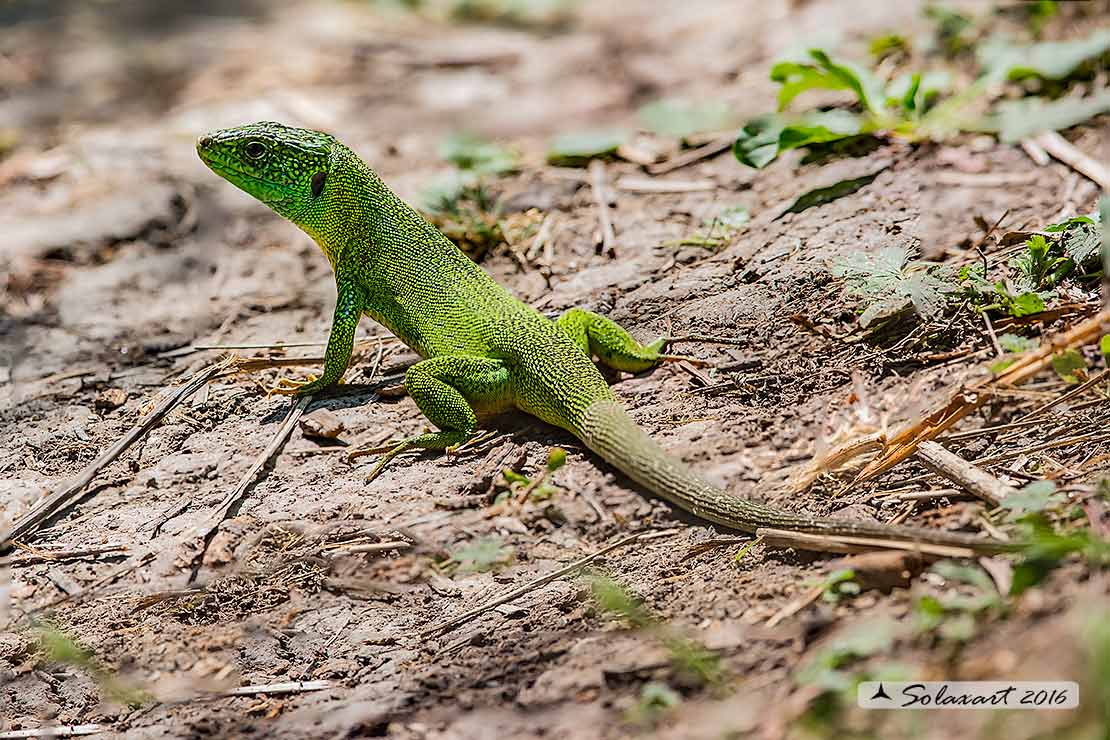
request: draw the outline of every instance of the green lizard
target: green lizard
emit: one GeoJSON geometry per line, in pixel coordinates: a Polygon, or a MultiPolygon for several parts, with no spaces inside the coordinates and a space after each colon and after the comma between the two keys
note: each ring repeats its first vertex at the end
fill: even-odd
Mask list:
{"type": "Polygon", "coordinates": [[[407,393],[438,430],[406,438],[377,451],[384,453],[370,477],[398,453],[414,449],[453,451],[477,435],[479,415],[516,408],[568,431],[638,484],[704,520],[747,532],[773,528],[848,537],[855,536],[994,550],[1003,544],[968,534],[796,515],[737,497],[709,483],[665,451],[625,412],[591,357],[619,371],[640,372],[656,366],[667,343],[666,337],[644,345],[608,318],[576,307],[553,322],[512,296],[399,197],[354,152],[328,134],[266,122],[211,132],[197,140],[198,155],[213,171],[296,224],[317,242],[334,269],[338,295],[322,375],[306,384],[287,384],[297,394],[313,393],[339,381],[350,361],[356,328],[363,314],[373,317],[423,358],[406,371],[407,393]]]}

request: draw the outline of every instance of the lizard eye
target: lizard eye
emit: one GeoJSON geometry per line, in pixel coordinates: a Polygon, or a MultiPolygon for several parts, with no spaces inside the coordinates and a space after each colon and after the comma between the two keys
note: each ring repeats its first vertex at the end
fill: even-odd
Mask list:
{"type": "Polygon", "coordinates": [[[327,177],[327,171],[320,171],[313,175],[311,179],[311,190],[313,197],[319,197],[325,185],[327,177]]]}
{"type": "Polygon", "coordinates": [[[259,159],[263,157],[266,152],[266,148],[264,144],[258,141],[250,141],[244,146],[244,151],[247,156],[253,159],[259,159]]]}

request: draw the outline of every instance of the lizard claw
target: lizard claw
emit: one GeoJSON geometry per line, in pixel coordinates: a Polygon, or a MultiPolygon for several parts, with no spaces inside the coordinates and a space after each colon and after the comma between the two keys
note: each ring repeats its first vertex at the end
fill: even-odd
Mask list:
{"type": "Polygon", "coordinates": [[[444,451],[447,456],[453,456],[470,449],[476,447],[497,435],[497,431],[486,431],[484,432],[477,432],[468,439],[460,443],[447,447],[444,451]]]}

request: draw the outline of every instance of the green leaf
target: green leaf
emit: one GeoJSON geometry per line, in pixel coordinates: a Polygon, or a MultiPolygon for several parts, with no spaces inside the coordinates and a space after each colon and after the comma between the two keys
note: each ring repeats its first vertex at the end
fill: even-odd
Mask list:
{"type": "Polygon", "coordinates": [[[892,291],[904,277],[903,271],[911,257],[906,247],[882,247],[877,253],[857,252],[849,256],[835,261],[830,268],[833,275],[845,280],[847,289],[854,294],[868,296],[875,296],[892,291]]]}
{"type": "Polygon", "coordinates": [[[479,174],[498,174],[514,170],[518,166],[516,155],[507,148],[466,133],[457,133],[446,138],[440,145],[440,156],[462,170],[474,171],[479,174]]]}
{"type": "Polygon", "coordinates": [[[1025,45],[1015,44],[1004,39],[996,38],[980,45],[977,51],[979,62],[989,80],[997,81],[1035,76],[1056,80],[1064,79],[1071,75],[1085,62],[1096,58],[1110,51],[1110,30],[1099,30],[1087,38],[1073,41],[1043,42],[1025,45]]]}
{"type": "Polygon", "coordinates": [[[1067,382],[1072,383],[1078,382],[1078,378],[1075,372],[1086,368],[1086,362],[1082,355],[1078,350],[1070,348],[1052,358],[1052,367],[1061,378],[1067,382]]]}
{"type": "Polygon", "coordinates": [[[961,642],[969,640],[975,636],[976,630],[975,618],[971,612],[962,612],[944,620],[937,631],[943,639],[961,642]]]}
{"type": "Polygon", "coordinates": [[[797,198],[794,203],[780,214],[775,221],[790,213],[800,213],[810,208],[826,204],[856,192],[875,180],[882,170],[865,176],[841,181],[829,186],[815,189],[807,192],[797,198]]]}
{"type": "Polygon", "coordinates": [[[750,214],[747,208],[741,205],[724,208],[712,221],[728,229],[735,230],[739,230],[746,226],[750,218],[750,214]]]}
{"type": "Polygon", "coordinates": [[[1000,102],[995,108],[994,113],[987,118],[983,126],[984,130],[997,132],[1002,142],[1014,142],[1042,132],[1062,130],[1086,121],[1097,115],[1110,111],[1110,90],[1102,90],[1086,98],[1067,97],[1051,101],[1038,97],[1030,97],[1000,102]]]}
{"type": "Polygon", "coordinates": [[[1066,231],[1074,226],[1086,224],[1095,225],[1099,223],[1098,215],[1097,213],[1092,216],[1076,216],[1069,218],[1064,221],[1044,227],[1043,231],[1052,233],[1057,232],[1066,231]]]}
{"type": "Polygon", "coordinates": [[[1100,350],[1106,363],[1110,366],[1110,335],[1104,335],[1100,341],[1100,350]]]}
{"type": "Polygon", "coordinates": [[[1102,239],[1098,225],[1093,223],[1077,223],[1065,230],[1062,242],[1064,254],[1072,260],[1076,265],[1083,266],[1092,264],[1100,254],[1102,239]]]}
{"type": "Polygon", "coordinates": [[[998,336],[999,345],[1004,351],[1009,352],[1021,353],[1030,351],[1040,346],[1038,341],[1010,333],[1005,333],[998,336]]]}
{"type": "Polygon", "coordinates": [[[913,615],[914,630],[919,633],[929,632],[939,626],[944,619],[945,613],[945,608],[938,599],[930,595],[921,596],[914,604],[913,615]]]}
{"type": "Polygon", "coordinates": [[[502,541],[496,538],[484,538],[473,542],[453,553],[450,560],[458,564],[460,572],[482,572],[491,570],[500,565],[507,563],[513,556],[513,549],[503,545],[502,541]]]}
{"type": "Polygon", "coordinates": [[[907,38],[897,33],[886,33],[874,37],[869,41],[868,46],[869,53],[874,57],[876,61],[881,61],[887,57],[897,54],[908,54],[910,51],[910,44],[907,38]]]}
{"type": "Polygon", "coordinates": [[[758,169],[764,167],[785,151],[795,148],[841,141],[866,133],[863,118],[856,114],[841,110],[817,111],[791,117],[771,114],[750,120],[742,129],[733,146],[734,155],[741,163],[758,169]]]}
{"type": "Polygon", "coordinates": [[[554,447],[549,452],[547,463],[547,470],[553,472],[559,469],[565,465],[567,458],[567,451],[558,447],[554,447]]]}
{"type": "Polygon", "coordinates": [[[988,370],[992,373],[997,375],[1002,373],[1015,363],[1017,359],[1003,359],[992,363],[988,366],[988,370]]]}
{"type": "Polygon", "coordinates": [[[1045,304],[1043,298],[1038,294],[1034,292],[1025,292],[1012,299],[1012,303],[1009,307],[1011,314],[1015,317],[1020,317],[1037,313],[1045,310],[1045,304]]]}
{"type": "Polygon", "coordinates": [[[770,114],[750,120],[741,130],[733,146],[734,156],[743,164],[758,169],[763,168],[779,155],[779,137],[785,125],[783,119],[777,115],[770,114]]]}
{"type": "Polygon", "coordinates": [[[1029,483],[1018,492],[1010,494],[1000,501],[1000,507],[1009,510],[1009,519],[1015,519],[1027,513],[1043,511],[1048,508],[1057,506],[1065,500],[1062,494],[1057,493],[1056,486],[1052,481],[1043,480],[1029,483]]]}
{"type": "Polygon", "coordinates": [[[839,141],[865,133],[863,118],[856,114],[841,110],[817,111],[804,114],[791,120],[784,125],[778,139],[779,152],[800,147],[839,141]]]}
{"type": "Polygon", "coordinates": [[[1080,552],[1090,563],[1104,566],[1110,562],[1110,543],[1093,537],[1089,530],[1060,534],[1055,531],[1042,513],[1030,513],[1022,519],[1024,531],[1019,539],[1028,543],[1024,548],[1022,561],[1015,567],[1010,595],[1018,595],[1028,588],[1041,582],[1065,557],[1080,552]]]}
{"type": "Polygon", "coordinates": [[[449,212],[454,209],[455,205],[469,190],[478,186],[479,182],[479,177],[477,173],[467,170],[454,170],[437,177],[430,182],[421,193],[420,198],[421,205],[425,211],[434,213],[443,212],[449,212]]]}
{"type": "Polygon", "coordinates": [[[509,484],[519,483],[518,484],[526,485],[531,482],[529,478],[509,468],[502,469],[502,475],[509,484]]]}
{"type": "Polygon", "coordinates": [[[639,109],[639,117],[644,123],[647,130],[661,135],[682,138],[698,133],[710,131],[720,131],[734,125],[734,115],[730,106],[725,101],[710,101],[696,102],[683,99],[664,99],[645,105],[639,109]]]}
{"type": "Polygon", "coordinates": [[[898,632],[898,624],[887,617],[877,617],[857,622],[833,637],[801,664],[794,676],[798,683],[815,685],[824,688],[834,689],[844,687],[847,677],[836,670],[856,659],[889,651],[898,632]]]}
{"type": "Polygon", "coordinates": [[[580,166],[586,164],[591,159],[610,156],[627,140],[626,132],[611,130],[599,130],[560,135],[550,145],[547,157],[548,164],[564,166],[580,166]]]}

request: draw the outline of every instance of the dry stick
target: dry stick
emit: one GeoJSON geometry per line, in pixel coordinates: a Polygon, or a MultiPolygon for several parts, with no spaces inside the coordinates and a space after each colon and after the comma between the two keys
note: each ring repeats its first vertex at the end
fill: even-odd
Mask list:
{"type": "Polygon", "coordinates": [[[1033,141],[1054,158],[1069,166],[1095,183],[1104,191],[1110,191],[1110,171],[1101,163],[1095,160],[1077,148],[1058,133],[1054,131],[1047,131],[1033,138],[1033,141]]]}
{"type": "Polygon", "coordinates": [[[365,553],[372,553],[385,552],[396,549],[401,550],[411,549],[414,545],[410,542],[397,540],[377,543],[371,543],[356,545],[344,548],[340,547],[327,549],[324,553],[325,557],[334,558],[347,555],[365,553]]]}
{"type": "Polygon", "coordinates": [[[929,469],[955,483],[973,495],[996,507],[1008,496],[1016,493],[1016,489],[1003,483],[999,479],[933,441],[924,441],[918,446],[915,455],[929,469]]]}
{"type": "Polygon", "coordinates": [[[305,409],[313,400],[313,395],[304,395],[293,406],[271,441],[240,480],[237,486],[227,495],[205,523],[198,525],[187,539],[200,543],[196,553],[190,559],[193,569],[189,582],[194,581],[215,531],[225,519],[232,508],[242,501],[258,474],[272,457],[277,454],[292,432],[305,409]]]}
{"type": "Polygon", "coordinates": [[[992,323],[987,313],[983,312],[981,314],[993,347],[998,357],[1004,357],[1004,352],[1000,344],[992,323]]]}
{"type": "Polygon", "coordinates": [[[210,698],[218,698],[238,696],[248,696],[258,694],[269,694],[267,695],[297,693],[321,690],[331,688],[334,684],[327,680],[280,682],[268,684],[244,686],[212,694],[210,698]]]}
{"type": "Polygon", "coordinates": [[[428,637],[437,635],[466,623],[488,611],[517,598],[548,583],[578,570],[599,558],[613,551],[635,542],[674,534],[675,530],[644,532],[627,537],[619,541],[576,561],[565,567],[527,583],[466,612],[420,632],[421,637],[428,637]]]}
{"type": "Polygon", "coordinates": [[[976,551],[970,548],[926,543],[908,540],[892,540],[855,536],[833,536],[766,528],[761,528],[756,531],[757,536],[762,537],[767,546],[826,552],[857,553],[875,550],[904,550],[935,557],[970,558],[976,556],[976,551]]]}
{"type": "Polygon", "coordinates": [[[653,175],[664,174],[697,162],[720,153],[732,147],[736,134],[730,134],[697,148],[687,151],[669,160],[647,167],[647,171],[653,175]]]}
{"type": "Polygon", "coordinates": [[[718,187],[714,181],[706,179],[691,181],[659,180],[643,177],[625,176],[616,181],[616,188],[626,192],[645,194],[664,194],[713,191],[718,187]]]}
{"type": "Polygon", "coordinates": [[[598,211],[599,228],[601,233],[601,237],[603,254],[610,257],[615,256],[615,235],[610,214],[607,194],[605,187],[605,165],[601,160],[595,159],[590,161],[589,170],[593,194],[598,211]]]}
{"type": "Polygon", "coordinates": [[[99,556],[104,554],[124,552],[128,549],[127,545],[117,544],[80,549],[66,550],[29,550],[27,555],[14,555],[0,558],[0,567],[15,567],[47,562],[53,562],[99,556]]]}
{"type": "Polygon", "coordinates": [[[531,261],[536,259],[539,255],[541,249],[550,238],[553,218],[552,214],[548,213],[544,217],[525,255],[526,260],[531,261]]]}
{"type": "Polygon", "coordinates": [[[182,401],[207,383],[209,379],[228,366],[226,362],[221,362],[199,371],[185,384],[179,386],[139,423],[133,427],[118,441],[86,467],[72,482],[62,489],[41,499],[6,531],[0,534],[0,550],[6,549],[14,539],[25,537],[35,531],[43,521],[73,505],[80,497],[83,490],[103,468],[110,464],[155,426],[165,415],[182,401]]]}
{"type": "Polygon", "coordinates": [[[80,736],[98,734],[107,730],[108,726],[95,724],[87,724],[83,725],[60,725],[44,727],[36,729],[15,730],[0,732],[0,740],[12,740],[22,738],[39,738],[62,737],[80,736]]]}
{"type": "Polygon", "coordinates": [[[825,589],[825,585],[819,585],[812,588],[801,596],[786,605],[768,619],[765,626],[769,628],[775,627],[784,620],[796,614],[820,598],[825,589]]]}
{"type": "Polygon", "coordinates": [[[919,445],[938,436],[990,399],[996,389],[1011,387],[1024,383],[1049,366],[1054,355],[1066,349],[1093,343],[1110,330],[1110,310],[1103,310],[1042,344],[1035,350],[1024,355],[1005,371],[996,377],[959,390],[941,407],[907,425],[888,440],[884,453],[869,463],[855,478],[856,484],[874,477],[913,455],[919,445]]]}
{"type": "Polygon", "coordinates": [[[1028,156],[1033,160],[1035,164],[1042,167],[1048,164],[1050,159],[1047,153],[1035,140],[1026,138],[1021,140],[1019,143],[1028,156]]]}
{"type": "Polygon", "coordinates": [[[966,493],[957,489],[951,488],[946,489],[938,489],[923,491],[910,492],[895,494],[891,496],[894,500],[918,502],[929,501],[946,497],[950,498],[967,497],[966,493]]]}

